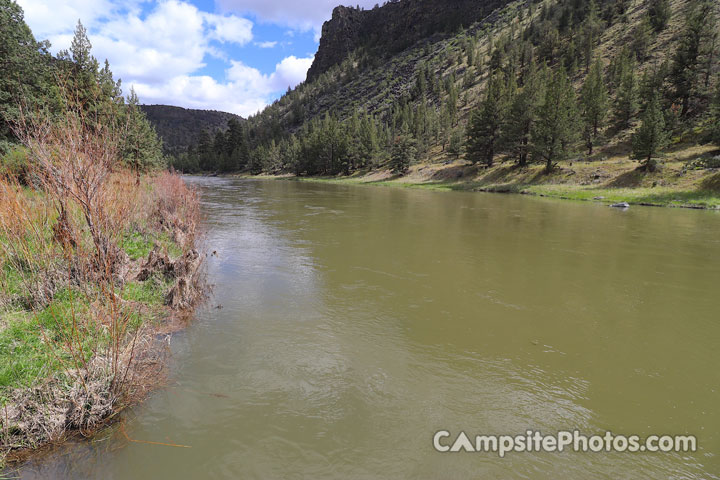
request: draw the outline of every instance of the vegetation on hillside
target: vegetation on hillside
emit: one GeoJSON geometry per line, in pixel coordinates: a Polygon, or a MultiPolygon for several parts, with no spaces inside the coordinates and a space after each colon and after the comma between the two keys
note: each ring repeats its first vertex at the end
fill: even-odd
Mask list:
{"type": "Polygon", "coordinates": [[[708,0],[546,0],[509,3],[483,20],[451,34],[430,34],[388,59],[369,63],[363,46],[347,54],[345,60],[297,87],[247,122],[242,131],[204,139],[173,161],[177,169],[197,171],[240,171],[313,175],[338,175],[384,167],[401,173],[407,164],[451,161],[458,157],[488,167],[497,162],[511,162],[524,169],[529,163],[541,163],[549,174],[564,159],[596,161],[621,152],[639,160],[641,168],[650,171],[657,167],[667,147],[717,142],[720,107],[715,106],[719,81],[718,3],[708,0]]]}
{"type": "Polygon", "coordinates": [[[164,105],[142,105],[141,108],[163,142],[163,149],[166,154],[174,157],[187,151],[188,147],[202,140],[203,132],[213,136],[218,131],[226,131],[231,120],[242,122],[241,117],[230,113],[206,110],[196,110],[164,105]]]}
{"type": "Polygon", "coordinates": [[[91,45],[84,27],[79,21],[70,48],[53,57],[48,51],[50,44],[46,41],[38,42],[25,22],[22,10],[14,0],[0,0],[0,173],[24,168],[23,149],[19,142],[17,129],[22,129],[22,122],[38,116],[62,116],[67,109],[69,100],[80,106],[83,113],[96,119],[102,119],[105,125],[124,126],[126,133],[119,148],[124,164],[140,172],[166,165],[161,143],[145,115],[140,109],[137,96],[131,91],[127,98],[123,97],[120,81],[115,80],[106,59],[102,68],[91,52],[91,45]]]}

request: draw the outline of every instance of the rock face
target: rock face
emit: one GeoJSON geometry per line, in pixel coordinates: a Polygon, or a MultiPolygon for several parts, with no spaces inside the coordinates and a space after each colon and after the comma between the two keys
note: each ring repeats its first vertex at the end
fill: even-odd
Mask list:
{"type": "Polygon", "coordinates": [[[402,0],[385,4],[381,7],[377,6],[371,10],[364,10],[352,7],[335,7],[332,18],[323,25],[319,48],[307,77],[310,82],[333,66],[339,64],[352,52],[362,48],[368,55],[384,58],[399,52],[419,41],[434,34],[454,32],[462,26],[466,27],[490,14],[493,10],[509,3],[509,0],[402,0]]]}

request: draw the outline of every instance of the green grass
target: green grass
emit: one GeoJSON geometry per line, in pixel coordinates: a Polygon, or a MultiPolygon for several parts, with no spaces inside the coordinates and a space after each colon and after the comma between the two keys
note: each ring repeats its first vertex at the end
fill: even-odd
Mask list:
{"type": "MultiPolygon", "coordinates": [[[[69,289],[64,289],[58,293],[48,307],[37,314],[25,311],[11,311],[0,313],[0,399],[4,390],[29,386],[66,368],[74,368],[74,361],[66,346],[71,339],[80,338],[81,346],[74,345],[74,349],[79,351],[78,358],[90,359],[93,351],[107,343],[107,332],[92,322],[80,321],[88,316],[91,304],[83,294],[69,289]]],[[[169,282],[161,278],[153,277],[144,282],[132,282],[127,284],[121,293],[121,299],[128,301],[137,302],[150,308],[142,313],[135,311],[129,313],[129,329],[134,330],[146,321],[151,321],[159,316],[169,282]]]]}
{"type": "MultiPolygon", "coordinates": [[[[0,270],[0,294],[5,302],[0,304],[0,402],[4,392],[17,388],[30,386],[65,369],[74,367],[74,361],[66,346],[71,338],[80,339],[81,346],[74,345],[74,350],[80,350],[78,358],[88,359],[97,348],[107,344],[107,332],[95,323],[80,321],[90,315],[90,301],[80,292],[67,289],[60,290],[46,308],[38,312],[23,310],[23,305],[12,303],[12,299],[22,297],[25,291],[23,277],[26,273],[18,271],[9,264],[4,264],[0,270]]],[[[144,282],[129,282],[119,294],[123,300],[141,305],[128,312],[130,331],[134,330],[146,322],[152,322],[162,317],[165,293],[171,284],[163,278],[153,277],[144,282]]],[[[125,237],[122,247],[134,259],[146,257],[155,246],[159,245],[175,258],[181,254],[180,248],[165,234],[153,236],[135,233],[125,237]]]]}
{"type": "Polygon", "coordinates": [[[93,348],[103,342],[103,333],[95,327],[88,327],[79,321],[74,325],[73,318],[78,319],[89,312],[89,303],[81,294],[66,289],[59,292],[49,306],[44,310],[36,314],[28,312],[9,312],[2,315],[4,326],[0,331],[0,392],[8,389],[32,385],[39,379],[47,378],[65,367],[73,368],[74,364],[72,357],[63,346],[78,333],[82,343],[76,348],[78,360],[90,358],[93,348]]]}
{"type": "Polygon", "coordinates": [[[126,284],[122,292],[121,297],[123,300],[141,303],[151,306],[158,306],[163,305],[164,301],[165,293],[170,286],[170,283],[159,277],[154,276],[144,282],[131,282],[126,284]]]}
{"type": "Polygon", "coordinates": [[[144,235],[138,232],[133,232],[123,237],[121,247],[129,256],[133,261],[141,258],[147,257],[154,247],[155,243],[153,239],[148,235],[144,235]]]}
{"type": "Polygon", "coordinates": [[[720,209],[720,192],[701,189],[695,190],[684,190],[680,188],[664,187],[602,188],[573,184],[551,184],[539,185],[515,183],[495,184],[467,181],[423,181],[415,182],[395,180],[364,181],[361,177],[290,177],[294,180],[308,182],[396,187],[443,191],[478,191],[502,193],[520,193],[562,199],[582,201],[599,201],[610,204],[624,202],[636,205],[645,205],[713,209],[720,209]]]}
{"type": "Polygon", "coordinates": [[[5,264],[0,272],[0,292],[4,293],[9,296],[21,295],[23,288],[23,279],[20,273],[7,264],[5,264]]]}
{"type": "Polygon", "coordinates": [[[650,188],[619,188],[615,189],[599,188],[588,189],[580,186],[564,185],[535,185],[521,188],[527,193],[565,199],[587,201],[601,201],[605,203],[611,203],[628,202],[629,204],[701,208],[715,209],[720,208],[720,196],[716,193],[708,191],[685,191],[662,187],[650,188]]]}
{"type": "Polygon", "coordinates": [[[133,232],[125,235],[122,240],[121,247],[128,255],[133,260],[137,260],[142,258],[146,258],[155,247],[157,245],[166,250],[171,257],[176,258],[182,254],[181,248],[164,232],[158,235],[144,234],[137,232],[133,232]]]}

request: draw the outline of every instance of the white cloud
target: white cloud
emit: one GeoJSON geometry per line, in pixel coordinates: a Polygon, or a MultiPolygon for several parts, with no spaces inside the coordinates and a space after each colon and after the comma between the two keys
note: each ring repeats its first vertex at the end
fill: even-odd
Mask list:
{"type": "MultiPolygon", "coordinates": [[[[323,22],[331,17],[332,9],[342,2],[338,0],[312,0],[308,1],[288,0],[216,0],[217,5],[225,11],[243,14],[250,13],[257,15],[260,20],[288,26],[302,31],[313,30],[319,32],[323,22]]],[[[355,0],[350,2],[350,5],[371,8],[378,3],[383,3],[378,0],[355,0]]]]}
{"type": "Polygon", "coordinates": [[[293,87],[305,80],[306,73],[314,58],[298,58],[291,56],[284,59],[276,65],[274,73],[267,75],[239,61],[231,61],[231,66],[226,72],[225,82],[221,83],[209,76],[177,76],[162,84],[156,85],[135,82],[133,86],[144,103],[170,103],[190,108],[212,109],[231,112],[246,117],[259,111],[267,105],[272,94],[284,90],[289,86],[293,87]]]}
{"type": "Polygon", "coordinates": [[[87,25],[93,23],[102,18],[107,18],[115,13],[116,7],[111,0],[72,0],[52,2],[45,0],[18,0],[18,4],[24,9],[26,22],[30,25],[36,37],[42,39],[65,32],[71,32],[80,18],[87,25]]]}
{"type": "MultiPolygon", "coordinates": [[[[161,103],[193,108],[223,110],[246,116],[263,108],[279,93],[304,81],[313,59],[288,56],[277,64],[274,71],[266,74],[240,61],[229,59],[222,44],[246,45],[253,40],[253,22],[231,13],[220,14],[203,12],[186,0],[160,0],[144,11],[139,7],[148,3],[143,0],[57,0],[49,7],[50,2],[38,0],[18,0],[26,13],[26,19],[37,37],[51,40],[54,53],[70,46],[75,25],[79,17],[88,29],[94,56],[101,61],[108,59],[116,78],[122,78],[125,92],[133,86],[143,103],[161,103]],[[207,57],[214,57],[229,64],[222,79],[199,73],[205,66],[207,57]]],[[[255,43],[262,48],[272,48],[278,45],[278,40],[255,43]]]]}
{"type": "Polygon", "coordinates": [[[224,42],[229,42],[242,45],[246,44],[252,40],[252,22],[244,18],[233,16],[222,16],[211,14],[206,14],[205,17],[207,22],[214,27],[211,33],[211,38],[224,42]]]}
{"type": "Polygon", "coordinates": [[[312,64],[314,57],[302,58],[297,58],[293,55],[284,59],[276,66],[276,70],[270,77],[270,82],[276,91],[282,89],[291,88],[302,82],[306,79],[307,72],[312,64]]]}

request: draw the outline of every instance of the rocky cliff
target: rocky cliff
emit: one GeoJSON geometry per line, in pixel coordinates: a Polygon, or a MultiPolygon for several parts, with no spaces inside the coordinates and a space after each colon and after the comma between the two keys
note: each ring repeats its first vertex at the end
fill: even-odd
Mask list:
{"type": "Polygon", "coordinates": [[[312,66],[308,73],[308,80],[312,81],[333,66],[342,62],[351,52],[362,49],[368,54],[376,57],[385,58],[406,49],[421,40],[434,34],[451,33],[462,27],[466,27],[483,18],[498,8],[511,2],[507,0],[403,0],[387,3],[381,7],[377,6],[371,10],[340,6],[335,8],[331,19],[323,25],[319,48],[312,66]]]}

